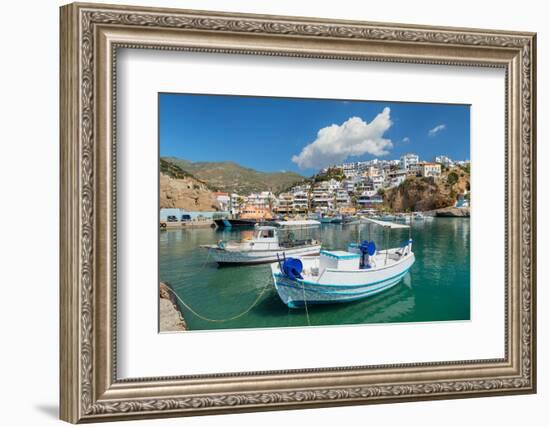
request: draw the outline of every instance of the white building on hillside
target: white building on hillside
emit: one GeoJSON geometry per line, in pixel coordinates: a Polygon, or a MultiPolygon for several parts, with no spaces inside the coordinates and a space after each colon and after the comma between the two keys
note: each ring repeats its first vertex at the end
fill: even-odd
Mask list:
{"type": "Polygon", "coordinates": [[[359,173],[358,172],[357,164],[353,162],[349,163],[345,163],[341,166],[345,176],[348,178],[355,176],[359,173]]]}
{"type": "Polygon", "coordinates": [[[444,155],[442,155],[434,157],[434,162],[437,163],[438,163],[446,167],[449,167],[453,165],[454,163],[450,158],[444,155]]]}
{"type": "Polygon", "coordinates": [[[421,172],[423,177],[439,177],[441,174],[441,164],[437,163],[423,162],[421,172]]]}
{"type": "Polygon", "coordinates": [[[417,164],[419,161],[419,157],[417,154],[413,153],[408,153],[401,156],[400,161],[400,168],[405,170],[409,169],[411,165],[417,164]]]}
{"type": "Polygon", "coordinates": [[[293,212],[294,204],[294,195],[290,193],[281,193],[278,198],[277,200],[277,204],[276,211],[279,213],[287,214],[293,212]]]}
{"type": "Polygon", "coordinates": [[[293,206],[293,210],[296,212],[306,212],[308,208],[308,194],[305,192],[296,192],[295,194],[294,192],[293,206]]]}
{"type": "Polygon", "coordinates": [[[247,198],[247,202],[248,204],[258,208],[269,208],[275,205],[277,198],[269,191],[263,191],[260,193],[251,193],[247,198]]]}
{"type": "Polygon", "coordinates": [[[324,211],[329,210],[334,208],[334,196],[326,190],[322,188],[315,188],[312,193],[312,200],[311,200],[313,208],[317,208],[324,211]]]}
{"type": "Polygon", "coordinates": [[[216,199],[220,207],[221,212],[222,211],[229,211],[231,208],[231,198],[229,194],[228,193],[220,192],[214,192],[213,195],[216,199]]]}
{"type": "Polygon", "coordinates": [[[343,190],[338,190],[335,197],[337,205],[341,207],[342,206],[349,206],[351,202],[351,200],[347,191],[343,190]]]}
{"type": "Polygon", "coordinates": [[[394,187],[398,186],[403,182],[404,182],[407,177],[409,173],[409,171],[402,169],[398,170],[392,171],[387,174],[388,179],[385,184],[389,187],[394,187]]]}
{"type": "Polygon", "coordinates": [[[385,180],[384,176],[380,175],[376,175],[369,178],[370,181],[374,190],[377,190],[383,187],[385,180]]]}
{"type": "Polygon", "coordinates": [[[376,193],[378,192],[372,191],[364,191],[358,198],[357,203],[363,208],[371,207],[371,208],[381,204],[383,202],[383,198],[376,193]]]}
{"type": "Polygon", "coordinates": [[[246,198],[238,194],[234,193],[233,192],[230,196],[230,205],[229,203],[230,208],[229,209],[230,213],[236,215],[240,213],[241,208],[245,205],[246,202],[246,198]]]}
{"type": "Polygon", "coordinates": [[[341,185],[340,181],[333,179],[328,180],[330,181],[326,181],[326,185],[329,191],[334,191],[340,188],[341,186],[341,185]]]}

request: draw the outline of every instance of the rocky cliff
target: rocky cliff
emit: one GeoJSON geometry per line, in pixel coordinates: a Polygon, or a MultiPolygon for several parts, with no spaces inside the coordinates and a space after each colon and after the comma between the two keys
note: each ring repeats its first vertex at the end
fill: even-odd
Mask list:
{"type": "Polygon", "coordinates": [[[470,207],[455,208],[457,207],[448,207],[429,212],[431,215],[439,217],[470,217],[470,207]]]}
{"type": "Polygon", "coordinates": [[[399,186],[386,191],[384,197],[385,203],[391,210],[398,211],[427,211],[445,208],[454,206],[458,196],[470,190],[470,177],[469,172],[458,168],[453,168],[446,171],[438,178],[409,177],[399,186]]]}
{"type": "Polygon", "coordinates": [[[188,329],[182,314],[178,306],[177,300],[171,288],[168,284],[161,282],[159,289],[159,307],[160,313],[159,318],[160,322],[159,329],[161,332],[180,331],[184,331],[188,329]]]}
{"type": "Polygon", "coordinates": [[[160,208],[178,208],[190,211],[216,211],[220,209],[219,205],[211,190],[203,183],[192,177],[174,178],[162,173],[160,175],[160,208]]]}

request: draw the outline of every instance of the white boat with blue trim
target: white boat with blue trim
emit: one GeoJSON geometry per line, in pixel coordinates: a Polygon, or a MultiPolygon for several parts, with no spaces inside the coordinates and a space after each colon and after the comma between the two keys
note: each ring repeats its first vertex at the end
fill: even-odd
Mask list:
{"type": "MultiPolygon", "coordinates": [[[[271,265],[274,284],[280,298],[288,306],[293,308],[316,304],[329,303],[343,303],[373,296],[389,289],[398,284],[406,275],[416,260],[412,248],[412,240],[409,234],[409,238],[402,246],[378,251],[374,242],[365,240],[359,244],[350,244],[346,251],[332,251],[322,250],[319,256],[294,258],[285,253],[285,258],[271,265]]],[[[369,220],[376,224],[388,228],[409,228],[408,225],[391,223],[375,220],[369,220]]]]}
{"type": "Polygon", "coordinates": [[[305,239],[299,240],[294,238],[293,233],[286,233],[273,226],[256,226],[253,237],[239,241],[220,241],[215,245],[201,245],[201,247],[207,250],[210,257],[220,264],[251,264],[270,263],[286,255],[296,257],[319,254],[321,247],[321,243],[314,239],[305,239]]]}

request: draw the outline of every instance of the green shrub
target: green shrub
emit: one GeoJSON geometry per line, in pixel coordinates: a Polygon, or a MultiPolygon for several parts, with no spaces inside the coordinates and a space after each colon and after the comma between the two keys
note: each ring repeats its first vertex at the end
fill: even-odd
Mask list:
{"type": "Polygon", "coordinates": [[[453,171],[454,172],[450,172],[447,178],[447,183],[452,186],[453,185],[457,183],[459,178],[457,173],[453,171]]]}

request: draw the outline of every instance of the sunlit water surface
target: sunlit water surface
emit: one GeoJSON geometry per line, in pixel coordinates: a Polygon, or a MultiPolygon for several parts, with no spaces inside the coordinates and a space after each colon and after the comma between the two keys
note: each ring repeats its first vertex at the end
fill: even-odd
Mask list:
{"type": "MultiPolygon", "coordinates": [[[[416,261],[409,273],[396,287],[370,298],[343,304],[308,306],[309,321],[312,326],[374,323],[470,320],[470,221],[465,218],[437,218],[429,221],[413,221],[412,227],[413,249],[416,261]]],[[[264,287],[269,286],[256,305],[245,315],[235,320],[224,322],[209,322],[198,317],[181,305],[189,330],[307,326],[306,312],[302,309],[289,309],[279,298],[272,283],[269,265],[218,267],[198,245],[213,244],[220,240],[238,240],[251,231],[222,231],[206,228],[189,230],[170,230],[160,232],[159,261],[160,280],[168,282],[183,301],[203,316],[212,319],[225,319],[240,313],[252,304],[264,287]]],[[[343,225],[323,224],[320,229],[298,232],[296,237],[316,237],[322,240],[324,249],[345,249],[348,243],[367,238],[374,240],[379,248],[398,246],[408,238],[408,230],[399,229],[388,232],[372,225],[343,225]]]]}

